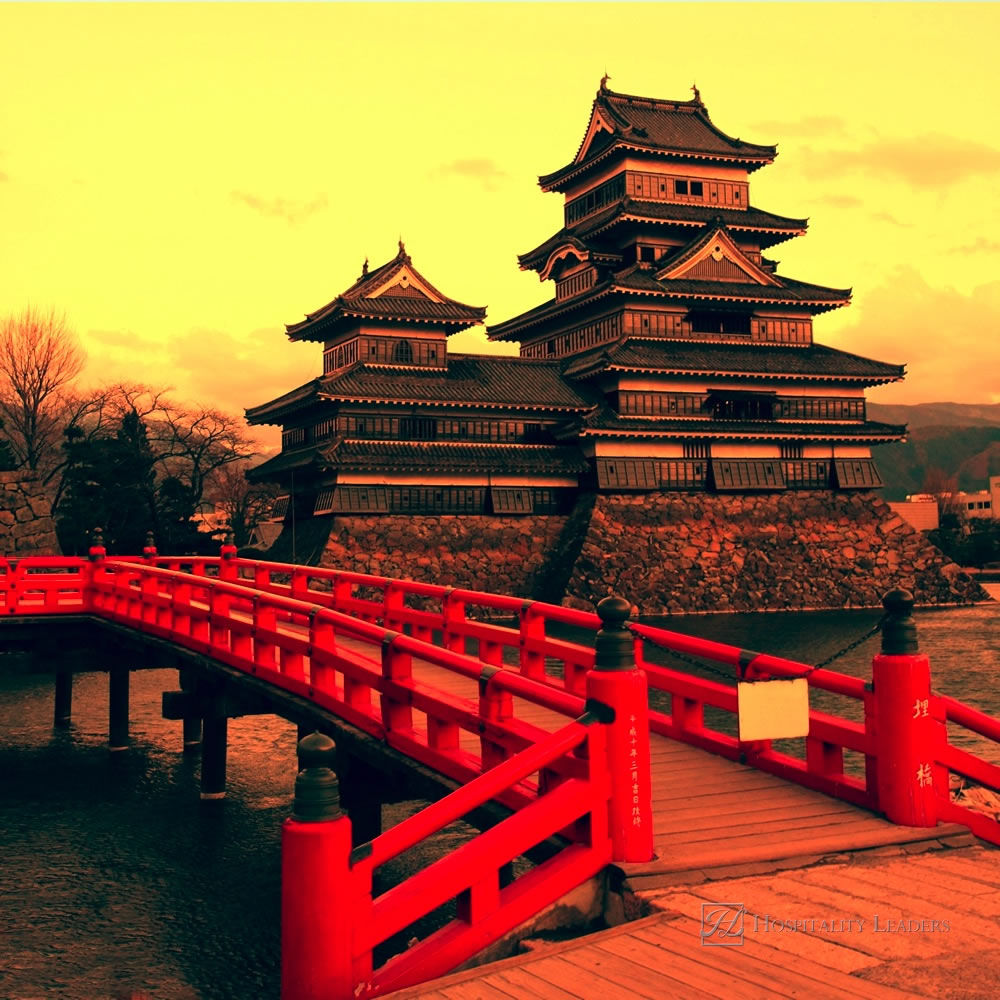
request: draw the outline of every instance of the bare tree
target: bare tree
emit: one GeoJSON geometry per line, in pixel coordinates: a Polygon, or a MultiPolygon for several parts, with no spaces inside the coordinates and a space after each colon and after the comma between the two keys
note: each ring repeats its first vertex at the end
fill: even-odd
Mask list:
{"type": "Polygon", "coordinates": [[[29,307],[20,313],[8,316],[0,326],[0,415],[17,462],[37,472],[47,455],[58,452],[63,423],[60,417],[65,394],[82,369],[85,355],[65,317],[51,309],[48,313],[29,307]]]}
{"type": "Polygon", "coordinates": [[[251,466],[248,461],[242,460],[216,468],[210,476],[205,495],[225,514],[228,528],[233,533],[236,546],[241,548],[247,545],[254,529],[268,517],[279,489],[272,483],[251,484],[246,477],[246,473],[251,466]]]}

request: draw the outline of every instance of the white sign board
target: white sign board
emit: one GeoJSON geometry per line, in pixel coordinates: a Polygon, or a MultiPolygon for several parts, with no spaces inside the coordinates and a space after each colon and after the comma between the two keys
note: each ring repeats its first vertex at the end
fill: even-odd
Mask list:
{"type": "Polygon", "coordinates": [[[776,679],[738,683],[738,716],[740,741],[751,741],[801,737],[807,736],[809,728],[809,710],[808,681],[803,677],[790,679],[776,679]]]}

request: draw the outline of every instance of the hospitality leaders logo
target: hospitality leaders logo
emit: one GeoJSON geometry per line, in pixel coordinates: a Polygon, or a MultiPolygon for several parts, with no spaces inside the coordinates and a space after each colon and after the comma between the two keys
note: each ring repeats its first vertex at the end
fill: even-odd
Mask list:
{"type": "Polygon", "coordinates": [[[701,944],[707,946],[742,946],[744,942],[744,926],[745,908],[743,904],[731,903],[703,903],[701,909],[701,944]]]}

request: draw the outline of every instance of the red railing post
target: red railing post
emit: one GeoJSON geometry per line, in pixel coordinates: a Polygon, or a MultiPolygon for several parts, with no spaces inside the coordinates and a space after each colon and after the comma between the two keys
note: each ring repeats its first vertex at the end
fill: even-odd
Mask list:
{"type": "Polygon", "coordinates": [[[145,544],[142,553],[144,561],[147,565],[154,565],[157,557],[158,553],[155,543],[154,533],[148,530],[145,537],[145,544]]]}
{"type": "Polygon", "coordinates": [[[442,639],[444,647],[452,652],[465,653],[465,639],[463,634],[459,631],[457,626],[464,625],[466,617],[466,606],[464,600],[455,596],[454,589],[449,588],[442,597],[442,612],[443,632],[442,639]]]}
{"type": "Polygon", "coordinates": [[[96,605],[96,585],[105,581],[107,574],[104,564],[106,557],[102,528],[98,527],[93,530],[91,537],[91,544],[88,551],[88,564],[85,574],[85,581],[84,610],[93,610],[96,605]]]}
{"type": "Polygon", "coordinates": [[[546,635],[544,611],[539,607],[535,607],[536,602],[524,601],[519,616],[520,650],[520,666],[522,674],[536,679],[545,680],[545,660],[544,653],[528,649],[528,643],[544,642],[546,635]]]}
{"type": "Polygon", "coordinates": [[[882,601],[887,613],[882,626],[882,651],[873,658],[872,679],[875,723],[876,787],[878,809],[891,821],[900,825],[931,827],[937,823],[935,780],[936,762],[940,755],[940,727],[931,714],[931,682],[928,656],[918,653],[916,629],[910,614],[914,605],[913,596],[908,591],[897,589],[889,592],[882,601]]]}
{"type": "Polygon", "coordinates": [[[612,843],[612,860],[630,862],[649,861],[653,853],[648,687],[646,673],[636,666],[632,635],[626,625],[631,609],[629,603],[619,596],[609,596],[596,606],[603,625],[596,637],[595,668],[587,674],[587,697],[613,709],[614,719],[608,726],[607,752],[611,792],[610,807],[610,828],[612,843]]]}
{"type": "Polygon", "coordinates": [[[281,944],[281,1000],[328,1000],[353,997],[352,954],[355,915],[352,903],[350,854],[352,846],[351,821],[340,808],[338,780],[331,766],[336,758],[334,741],[316,732],[300,741],[298,748],[300,770],[296,779],[293,815],[282,824],[281,944]]]}
{"type": "Polygon", "coordinates": [[[238,579],[237,549],[233,542],[233,534],[226,534],[225,542],[220,548],[219,578],[223,580],[234,581],[238,579]]]}

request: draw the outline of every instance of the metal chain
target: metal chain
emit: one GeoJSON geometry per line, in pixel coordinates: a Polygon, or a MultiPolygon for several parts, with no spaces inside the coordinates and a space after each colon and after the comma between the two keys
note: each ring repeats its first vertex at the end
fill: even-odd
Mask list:
{"type": "MultiPolygon", "coordinates": [[[[884,616],[868,631],[841,649],[824,660],[806,669],[802,674],[796,675],[804,677],[819,669],[827,666],[865,643],[880,632],[888,616],[884,616]]],[[[732,669],[723,670],[706,661],[692,657],[676,651],[658,647],[668,655],[684,662],[701,670],[710,672],[731,682],[733,678],[732,669]]]]}

